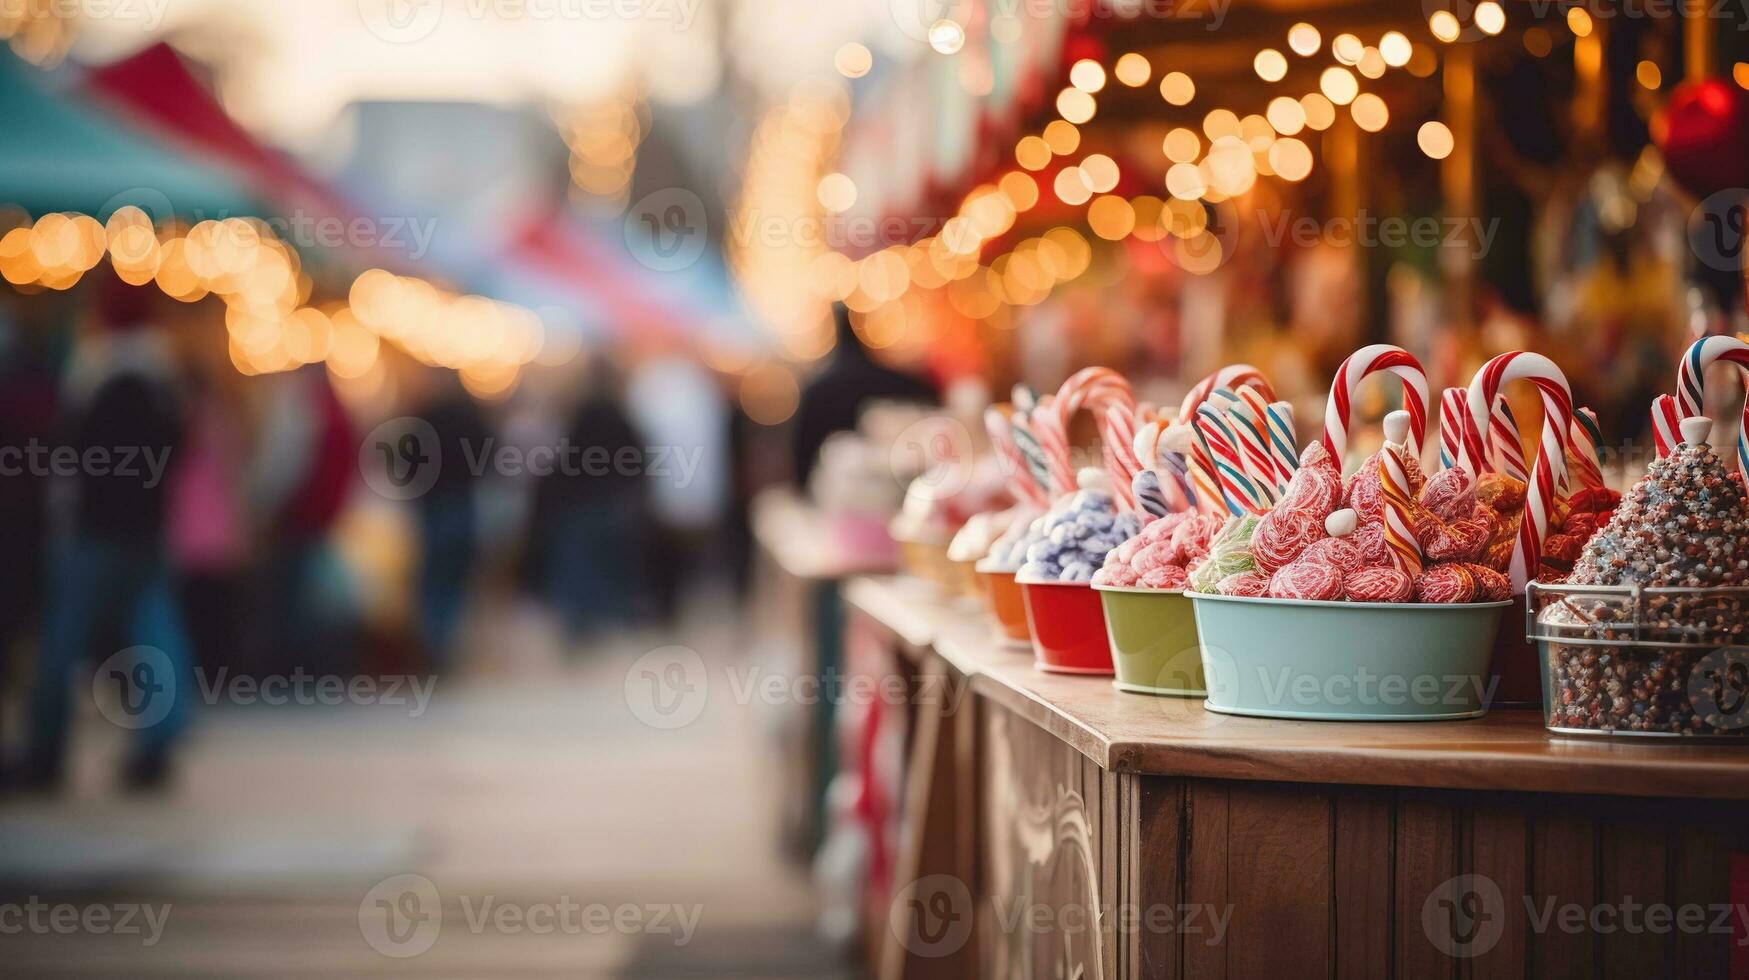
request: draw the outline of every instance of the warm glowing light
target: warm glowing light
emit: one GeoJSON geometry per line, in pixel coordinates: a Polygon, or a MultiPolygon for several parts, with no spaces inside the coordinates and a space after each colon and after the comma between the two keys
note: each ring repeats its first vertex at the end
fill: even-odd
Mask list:
{"type": "Polygon", "coordinates": [[[1167,103],[1177,106],[1183,106],[1188,104],[1194,99],[1196,90],[1194,83],[1188,75],[1179,71],[1172,71],[1163,77],[1160,86],[1161,95],[1167,103]]]}
{"type": "Polygon", "coordinates": [[[1070,82],[1073,87],[1087,93],[1095,93],[1103,89],[1106,83],[1106,74],[1102,65],[1091,59],[1081,59],[1072,65],[1069,76],[1070,82]]]}
{"type": "Polygon", "coordinates": [[[1321,36],[1317,29],[1308,23],[1300,22],[1291,27],[1288,33],[1288,45],[1296,54],[1305,57],[1315,54],[1321,46],[1321,36]]]}
{"type": "Polygon", "coordinates": [[[1059,115],[1065,120],[1074,124],[1082,124],[1092,119],[1096,111],[1096,104],[1094,98],[1086,92],[1076,88],[1066,88],[1061,91],[1056,100],[1056,105],[1059,115]]]}
{"type": "Polygon", "coordinates": [[[1448,127],[1437,120],[1423,123],[1417,133],[1417,144],[1428,157],[1438,160],[1446,158],[1454,149],[1454,138],[1448,127]]]}
{"type": "Polygon", "coordinates": [[[760,425],[773,426],[788,420],[795,412],[799,399],[799,387],[793,374],[781,364],[771,363],[751,369],[742,379],[739,391],[739,399],[742,409],[752,421],[760,425]]]}
{"type": "Polygon", "coordinates": [[[1335,117],[1334,107],[1330,100],[1320,93],[1311,93],[1301,98],[1300,103],[1308,127],[1317,131],[1325,130],[1334,123],[1335,117]]]}
{"type": "Polygon", "coordinates": [[[1649,60],[1642,60],[1637,64],[1634,75],[1641,86],[1648,89],[1655,90],[1661,86],[1662,80],[1661,70],[1657,64],[1649,60]]]}
{"type": "Polygon", "coordinates": [[[1358,93],[1358,83],[1354,76],[1347,68],[1332,66],[1324,70],[1320,77],[1320,90],[1334,105],[1345,105],[1353,101],[1358,93]]]}
{"type": "Polygon", "coordinates": [[[852,41],[844,44],[838,48],[834,58],[834,65],[839,73],[848,78],[861,78],[869,72],[872,66],[872,55],[868,48],[860,43],[852,41]]]}
{"type": "Polygon", "coordinates": [[[1276,82],[1285,77],[1287,70],[1287,60],[1281,52],[1272,48],[1265,48],[1254,57],[1254,70],[1261,79],[1268,82],[1276,82]]]}
{"type": "Polygon", "coordinates": [[[1078,165],[1091,191],[1098,193],[1110,192],[1118,182],[1120,175],[1118,166],[1110,157],[1103,154],[1091,154],[1078,165]]]}
{"type": "Polygon", "coordinates": [[[1569,8],[1566,17],[1569,28],[1576,37],[1588,37],[1594,28],[1593,20],[1590,14],[1583,6],[1575,6],[1569,8]]]}
{"type": "Polygon", "coordinates": [[[1349,33],[1344,33],[1337,36],[1332,43],[1332,54],[1338,62],[1347,65],[1354,65],[1359,62],[1364,52],[1364,46],[1361,41],[1356,35],[1349,33]]]}
{"type": "Polygon", "coordinates": [[[1385,63],[1392,67],[1402,67],[1408,63],[1413,53],[1413,45],[1403,33],[1392,30],[1383,35],[1379,41],[1378,50],[1385,63]]]}
{"type": "Polygon", "coordinates": [[[1162,218],[1165,211],[1165,202],[1151,195],[1141,195],[1131,201],[1134,217],[1133,235],[1139,240],[1147,242],[1157,242],[1166,233],[1162,218]]]}
{"type": "Polygon", "coordinates": [[[1489,36],[1496,36],[1502,32],[1506,24],[1506,17],[1504,9],[1496,0],[1484,0],[1477,5],[1473,13],[1473,20],[1477,28],[1489,36]]]}
{"type": "Polygon", "coordinates": [[[1036,205],[1039,195],[1038,187],[1036,181],[1025,173],[1016,171],[1005,174],[998,182],[998,187],[1011,203],[1016,211],[1026,211],[1036,205]]]}
{"type": "Polygon", "coordinates": [[[1164,139],[1162,149],[1167,158],[1176,163],[1194,163],[1201,151],[1201,141],[1195,132],[1181,127],[1170,130],[1164,139]]]}
{"type": "Polygon", "coordinates": [[[1267,158],[1270,167],[1276,175],[1291,182],[1303,180],[1312,171],[1313,159],[1309,147],[1299,139],[1283,138],[1275,142],[1269,149],[1267,158]]]}
{"type": "Polygon", "coordinates": [[[840,213],[847,211],[854,205],[857,199],[857,189],[853,181],[846,174],[834,172],[828,174],[821,178],[817,185],[816,196],[822,207],[831,212],[840,213]]]}
{"type": "Polygon", "coordinates": [[[1066,156],[1075,152],[1080,144],[1080,133],[1074,124],[1063,120],[1055,120],[1047,124],[1043,132],[1043,139],[1051,153],[1060,156],[1066,156]]]}
{"type": "Polygon", "coordinates": [[[1043,138],[1029,135],[1023,138],[1017,143],[1015,153],[1017,162],[1023,167],[1029,170],[1039,170],[1048,165],[1052,156],[1052,150],[1043,138]]]}
{"type": "Polygon", "coordinates": [[[1242,195],[1254,185],[1257,176],[1252,149],[1242,140],[1235,137],[1224,137],[1213,141],[1206,159],[1210,186],[1228,197],[1242,195]]]}
{"type": "Polygon", "coordinates": [[[1363,130],[1369,132],[1378,132],[1387,125],[1389,117],[1388,107],[1380,97],[1372,93],[1363,93],[1354,99],[1350,107],[1351,113],[1357,125],[1363,130]]]}
{"type": "Polygon", "coordinates": [[[1240,120],[1240,138],[1256,153],[1266,152],[1269,146],[1276,139],[1276,131],[1262,115],[1250,114],[1240,120]]]}
{"type": "Polygon", "coordinates": [[[1432,34],[1440,41],[1449,43],[1456,40],[1461,32],[1461,25],[1456,16],[1449,11],[1442,10],[1434,13],[1429,19],[1429,28],[1432,34]]]}
{"type": "Polygon", "coordinates": [[[1301,131],[1306,124],[1306,114],[1300,103],[1291,97],[1281,96],[1271,100],[1266,109],[1265,117],[1272,128],[1280,135],[1291,136],[1301,131]]]}
{"type": "Polygon", "coordinates": [[[933,49],[942,54],[953,54],[961,50],[965,41],[965,32],[961,25],[951,20],[943,19],[933,23],[928,30],[928,42],[933,49]]]}
{"type": "Polygon", "coordinates": [[[1064,203],[1074,206],[1084,204],[1091,198],[1092,192],[1090,183],[1079,167],[1067,167],[1057,173],[1053,185],[1053,189],[1057,197],[1064,203]]]}
{"type": "Polygon", "coordinates": [[[1112,241],[1118,241],[1128,236],[1136,226],[1136,214],[1130,203],[1119,195],[1105,195],[1093,201],[1088,212],[1088,221],[1090,229],[1101,238],[1112,241]]]}
{"type": "Polygon", "coordinates": [[[1239,119],[1232,111],[1224,108],[1217,108],[1206,114],[1203,121],[1203,131],[1210,141],[1228,136],[1237,137],[1240,132],[1239,119]]]}
{"type": "Polygon", "coordinates": [[[1742,88],[1749,90],[1749,63],[1739,61],[1733,65],[1732,74],[1733,80],[1742,88]]]}
{"type": "Polygon", "coordinates": [[[1206,182],[1199,168],[1193,163],[1177,163],[1168,169],[1165,180],[1167,190],[1175,198],[1183,200],[1195,200],[1201,197],[1207,190],[1206,182]]]}
{"type": "Polygon", "coordinates": [[[1130,52],[1121,56],[1115,64],[1113,73],[1120,83],[1130,87],[1140,87],[1146,84],[1151,76],[1151,65],[1146,57],[1138,53],[1130,52]]]}
{"type": "Polygon", "coordinates": [[[1370,79],[1376,79],[1381,77],[1386,73],[1388,66],[1379,50],[1370,46],[1364,49],[1361,59],[1354,67],[1360,74],[1370,79]]]}

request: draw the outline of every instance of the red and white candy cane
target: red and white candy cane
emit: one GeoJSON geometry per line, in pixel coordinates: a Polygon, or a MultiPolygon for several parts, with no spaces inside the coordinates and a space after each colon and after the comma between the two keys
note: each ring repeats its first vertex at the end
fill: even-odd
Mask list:
{"type": "Polygon", "coordinates": [[[1441,443],[1440,454],[1441,469],[1459,465],[1459,461],[1467,447],[1473,458],[1484,459],[1480,434],[1475,428],[1468,409],[1468,391],[1460,386],[1443,389],[1441,401],[1440,434],[1441,443]]]}
{"type": "Polygon", "coordinates": [[[1114,496],[1121,508],[1134,513],[1138,508],[1133,488],[1134,477],[1144,468],[1134,449],[1135,435],[1135,422],[1133,411],[1120,404],[1110,404],[1099,419],[1103,449],[1107,469],[1112,479],[1114,496]]]}
{"type": "Polygon", "coordinates": [[[999,406],[990,406],[985,410],[984,419],[987,431],[1004,473],[1009,490],[1017,502],[1043,508],[1049,504],[1047,494],[1033,479],[1031,471],[1017,442],[1009,416],[999,406]]]}
{"type": "Polygon", "coordinates": [[[1369,375],[1382,371],[1396,374],[1402,381],[1404,392],[1404,409],[1409,413],[1410,431],[1406,445],[1411,459],[1419,466],[1420,449],[1425,437],[1427,414],[1428,386],[1423,368],[1416,358],[1403,348],[1387,344],[1376,344],[1361,348],[1344,361],[1334,377],[1326,405],[1323,445],[1340,468],[1347,446],[1353,400],[1361,382],[1369,375]]]}
{"type": "Polygon", "coordinates": [[[1570,452],[1568,458],[1573,478],[1579,487],[1586,489],[1599,489],[1605,486],[1601,470],[1601,455],[1603,450],[1601,430],[1595,413],[1590,408],[1579,408],[1575,410],[1570,435],[1570,452]]]}
{"type": "MultiPolygon", "coordinates": [[[[1544,417],[1540,446],[1527,486],[1524,518],[1520,524],[1518,542],[1511,561],[1510,578],[1515,591],[1522,591],[1528,581],[1534,578],[1561,484],[1565,477],[1565,460],[1573,411],[1569,386],[1561,369],[1545,356],[1523,350],[1498,355],[1480,368],[1469,386],[1468,401],[1471,416],[1479,432],[1488,425],[1495,401],[1508,381],[1523,379],[1535,384],[1543,401],[1544,417]]],[[[1474,476],[1484,472],[1480,454],[1466,450],[1459,461],[1474,476]]]]}
{"type": "Polygon", "coordinates": [[[1653,399],[1651,406],[1652,429],[1656,454],[1659,459],[1668,456],[1681,439],[1679,427],[1682,415],[1675,396],[1664,394],[1653,399]]]}
{"type": "Polygon", "coordinates": [[[1274,460],[1270,453],[1267,425],[1268,402],[1251,386],[1246,385],[1236,391],[1237,400],[1226,410],[1230,426],[1243,459],[1246,472],[1267,504],[1272,505],[1277,498],[1279,488],[1275,476],[1274,460]]]}
{"type": "Polygon", "coordinates": [[[1133,417],[1135,402],[1129,382],[1116,372],[1104,367],[1089,367],[1078,372],[1065,381],[1048,405],[1042,400],[1039,412],[1035,413],[1035,428],[1050,461],[1053,477],[1061,493],[1074,491],[1076,482],[1067,432],[1069,420],[1083,408],[1092,409],[1101,420],[1110,406],[1121,406],[1124,412],[1133,417]]]}
{"type": "Polygon", "coordinates": [[[1216,388],[1234,389],[1243,385],[1253,385],[1266,397],[1266,402],[1276,400],[1276,395],[1267,377],[1255,366],[1247,364],[1234,364],[1222,368],[1197,383],[1186,396],[1179,411],[1178,421],[1188,423],[1193,420],[1196,411],[1216,388]]]}
{"type": "Polygon", "coordinates": [[[1413,579],[1421,573],[1422,557],[1413,522],[1413,499],[1406,466],[1415,464],[1404,460],[1407,452],[1404,442],[1411,422],[1407,412],[1395,411],[1388,414],[1384,420],[1385,444],[1379,455],[1379,475],[1382,494],[1384,535],[1393,565],[1413,579]]]}
{"type": "MultiPolygon", "coordinates": [[[[1737,365],[1744,374],[1745,388],[1749,392],[1749,344],[1730,336],[1710,336],[1697,341],[1686,351],[1679,365],[1676,399],[1683,418],[1705,415],[1705,388],[1707,369],[1717,362],[1729,362],[1737,365]]],[[[1749,478],[1749,401],[1746,401],[1737,440],[1737,452],[1739,467],[1745,478],[1749,478]]]]}
{"type": "Polygon", "coordinates": [[[1529,474],[1523,450],[1521,431],[1506,399],[1502,396],[1496,399],[1490,421],[1489,459],[1495,469],[1521,482],[1528,482],[1529,474]]]}

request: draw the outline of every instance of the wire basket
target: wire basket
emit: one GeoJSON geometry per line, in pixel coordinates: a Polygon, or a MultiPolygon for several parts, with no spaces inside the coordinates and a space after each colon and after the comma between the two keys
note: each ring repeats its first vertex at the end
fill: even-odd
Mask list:
{"type": "Polygon", "coordinates": [[[1749,737],[1749,641],[1749,588],[1662,588],[1631,586],[1533,585],[1527,591],[1526,634],[1538,646],[1542,665],[1545,726],[1561,734],[1637,736],[1742,740],[1749,737]]]}

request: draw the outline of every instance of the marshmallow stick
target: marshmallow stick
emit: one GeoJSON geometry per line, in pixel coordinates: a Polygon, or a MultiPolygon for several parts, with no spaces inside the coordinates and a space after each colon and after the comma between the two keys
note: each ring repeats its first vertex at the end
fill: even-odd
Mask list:
{"type": "Polygon", "coordinates": [[[1681,412],[1675,397],[1667,394],[1656,396],[1652,402],[1651,409],[1652,427],[1656,456],[1662,458],[1668,456],[1680,439],[1679,428],[1681,412]]]}
{"type": "Polygon", "coordinates": [[[1502,396],[1496,399],[1490,419],[1490,437],[1491,461],[1496,469],[1517,480],[1528,483],[1529,475],[1524,455],[1520,429],[1506,399],[1502,396]]]}
{"type": "MultiPolygon", "coordinates": [[[[1700,417],[1705,409],[1705,389],[1707,369],[1714,363],[1722,361],[1737,364],[1749,391],[1749,345],[1731,336],[1709,336],[1692,344],[1679,363],[1677,394],[1678,407],[1684,417],[1700,417]]],[[[1746,400],[1737,439],[1737,454],[1739,467],[1745,478],[1749,478],[1749,400],[1746,400]]]]}
{"type": "Polygon", "coordinates": [[[1379,455],[1379,475],[1382,493],[1385,539],[1390,549],[1393,565],[1413,578],[1420,574],[1423,562],[1413,524],[1413,506],[1407,469],[1404,458],[1406,451],[1403,441],[1407,435],[1411,420],[1407,412],[1395,411],[1386,415],[1384,422],[1385,443],[1379,455]]]}
{"type": "Polygon", "coordinates": [[[1588,408],[1580,408],[1575,411],[1570,435],[1571,445],[1568,461],[1575,480],[1580,487],[1587,489],[1599,489],[1605,486],[1601,470],[1601,457],[1603,450],[1603,441],[1600,427],[1594,412],[1588,408]]]}
{"type": "MultiPolygon", "coordinates": [[[[1514,589],[1521,592],[1534,576],[1541,560],[1541,551],[1556,504],[1558,490],[1565,478],[1565,459],[1572,418],[1572,404],[1569,386],[1559,367],[1543,355],[1516,350],[1495,357],[1482,366],[1473,379],[1468,394],[1469,411],[1478,431],[1482,431],[1490,420],[1493,404],[1506,383],[1520,378],[1536,384],[1544,407],[1544,422],[1539,450],[1527,484],[1524,519],[1520,523],[1518,542],[1511,559],[1510,576],[1514,589]]],[[[1473,475],[1480,475],[1480,455],[1466,450],[1459,462],[1473,475]]]]}
{"type": "Polygon", "coordinates": [[[1260,513],[1268,508],[1264,498],[1255,484],[1246,473],[1244,462],[1234,434],[1224,413],[1206,404],[1197,410],[1196,428],[1206,442],[1215,464],[1219,484],[1228,509],[1233,514],[1260,513]]]}
{"type": "Polygon", "coordinates": [[[1287,485],[1299,468],[1298,445],[1293,407],[1291,403],[1284,401],[1275,401],[1267,406],[1266,419],[1270,443],[1269,447],[1275,470],[1275,479],[1279,490],[1285,494],[1287,485]]]}
{"type": "Polygon", "coordinates": [[[1334,377],[1326,405],[1323,444],[1340,469],[1347,446],[1353,402],[1360,384],[1369,375],[1382,371],[1396,374],[1402,381],[1404,392],[1404,409],[1409,413],[1411,428],[1406,446],[1415,465],[1419,465],[1421,446],[1425,438],[1428,385],[1421,364],[1403,348],[1387,344],[1376,344],[1361,348],[1344,361],[1334,377]]]}

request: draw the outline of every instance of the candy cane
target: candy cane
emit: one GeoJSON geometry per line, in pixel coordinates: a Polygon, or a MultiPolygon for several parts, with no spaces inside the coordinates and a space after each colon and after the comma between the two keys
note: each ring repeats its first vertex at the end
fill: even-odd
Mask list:
{"type": "Polygon", "coordinates": [[[1169,507],[1174,511],[1190,510],[1197,507],[1198,496],[1192,479],[1188,456],[1191,440],[1189,427],[1182,425],[1163,426],[1155,445],[1155,456],[1162,474],[1162,486],[1167,495],[1169,507]]]}
{"type": "Polygon", "coordinates": [[[1190,424],[1176,424],[1174,428],[1188,430],[1191,437],[1188,441],[1188,467],[1190,479],[1194,488],[1197,511],[1210,516],[1223,516],[1230,513],[1220,487],[1215,461],[1203,428],[1196,425],[1194,418],[1190,424]]]}
{"type": "Polygon", "coordinates": [[[1284,493],[1288,484],[1299,467],[1298,446],[1293,405],[1285,401],[1275,401],[1267,406],[1266,419],[1270,441],[1269,449],[1275,466],[1275,478],[1279,489],[1284,493]]]}
{"type": "Polygon", "coordinates": [[[1002,468],[1010,491],[1017,502],[1031,504],[1042,509],[1048,502],[1047,496],[1034,480],[1033,471],[1029,466],[1026,456],[1017,442],[1015,430],[1008,417],[999,407],[991,406],[984,411],[984,423],[1002,468]]]}
{"type": "MultiPolygon", "coordinates": [[[[1685,352],[1678,369],[1677,401],[1683,418],[1704,415],[1706,370],[1717,361],[1724,361],[1736,364],[1744,374],[1745,388],[1749,393],[1749,344],[1729,336],[1710,336],[1697,341],[1685,352]]],[[[1740,471],[1749,479],[1749,400],[1745,401],[1737,442],[1737,454],[1740,471]]]]}
{"type": "MultiPolygon", "coordinates": [[[[1572,404],[1569,386],[1560,368],[1543,355],[1516,350],[1495,357],[1482,366],[1473,379],[1468,392],[1469,411],[1478,431],[1482,431],[1491,418],[1492,406],[1506,383],[1520,378],[1536,384],[1544,406],[1544,421],[1539,451],[1527,485],[1525,511],[1509,570],[1514,589],[1521,590],[1535,575],[1558,489],[1565,477],[1565,458],[1572,419],[1572,404]]],[[[1481,454],[1466,450],[1459,461],[1473,476],[1480,473],[1481,454]]]]}
{"type": "Polygon", "coordinates": [[[1050,394],[1040,398],[1028,420],[1032,433],[1036,438],[1048,465],[1050,487],[1053,498],[1071,492],[1077,485],[1066,429],[1066,418],[1057,410],[1059,399],[1050,394]]]}
{"type": "Polygon", "coordinates": [[[1178,421],[1188,423],[1193,420],[1195,412],[1216,388],[1230,389],[1247,384],[1254,385],[1272,402],[1276,397],[1273,388],[1260,369],[1248,364],[1236,364],[1221,368],[1195,385],[1184,399],[1179,412],[1178,421]]]}
{"type": "Polygon", "coordinates": [[[1251,387],[1245,386],[1237,390],[1233,404],[1226,412],[1239,449],[1246,473],[1257,488],[1266,505],[1274,505],[1277,489],[1274,474],[1274,462],[1269,450],[1269,438],[1265,418],[1268,402],[1251,387]]]}
{"type": "Polygon", "coordinates": [[[1139,511],[1153,517],[1162,517],[1172,513],[1159,474],[1152,470],[1143,469],[1136,472],[1132,479],[1132,491],[1139,511]]]}
{"type": "Polygon", "coordinates": [[[1382,493],[1385,540],[1390,549],[1392,562],[1400,570],[1412,577],[1418,576],[1422,568],[1422,557],[1413,525],[1413,504],[1404,456],[1406,449],[1403,443],[1410,426],[1410,415],[1405,410],[1388,413],[1384,420],[1385,444],[1379,455],[1379,475],[1382,493]]]}
{"type": "MultiPolygon", "coordinates": [[[[1048,401],[1041,399],[1035,426],[1052,464],[1053,478],[1058,480],[1059,492],[1071,492],[1076,486],[1067,431],[1069,420],[1085,406],[1103,418],[1106,408],[1119,405],[1126,414],[1133,415],[1135,402],[1129,382],[1116,372],[1104,367],[1089,367],[1077,372],[1064,382],[1055,396],[1048,401]]],[[[1113,481],[1117,499],[1122,500],[1129,491],[1128,480],[1113,481]],[[1125,484],[1120,492],[1114,484],[1125,484]]]]}
{"type": "Polygon", "coordinates": [[[1419,466],[1420,448],[1425,437],[1428,387],[1421,364],[1406,350],[1390,344],[1376,344],[1361,348],[1344,361],[1335,375],[1326,404],[1324,445],[1339,468],[1346,450],[1353,399],[1360,384],[1367,376],[1382,370],[1395,374],[1402,380],[1404,391],[1404,408],[1409,414],[1411,429],[1406,447],[1412,460],[1419,466]]]}
{"type": "Polygon", "coordinates": [[[1653,399],[1651,409],[1655,451],[1658,458],[1667,457],[1680,440],[1679,429],[1681,414],[1676,398],[1665,393],[1653,399]]]}
{"type": "Polygon", "coordinates": [[[1505,397],[1498,397],[1490,417],[1490,459],[1494,468],[1521,482],[1528,482],[1529,476],[1523,451],[1521,431],[1505,397]]]}
{"type": "Polygon", "coordinates": [[[1133,488],[1136,475],[1144,469],[1134,449],[1135,425],[1132,410],[1120,404],[1110,404],[1099,418],[1104,456],[1107,468],[1112,478],[1114,496],[1122,509],[1133,512],[1137,510],[1137,499],[1133,488]]]}
{"type": "Polygon", "coordinates": [[[1588,408],[1579,408],[1574,413],[1570,434],[1571,450],[1568,457],[1570,469],[1579,486],[1588,489],[1599,489],[1605,486],[1601,470],[1601,457],[1603,446],[1601,430],[1594,412],[1588,408]]]}
{"type": "Polygon", "coordinates": [[[1246,472],[1243,458],[1232,429],[1223,413],[1208,405],[1198,408],[1194,425],[1203,438],[1214,461],[1219,484],[1228,509],[1232,514],[1261,513],[1267,509],[1264,497],[1246,472]]]}
{"type": "Polygon", "coordinates": [[[1441,400],[1440,434],[1441,442],[1440,456],[1441,468],[1449,468],[1457,465],[1467,447],[1473,458],[1486,460],[1481,448],[1480,434],[1474,428],[1468,409],[1466,388],[1452,387],[1443,390],[1441,400]]]}

